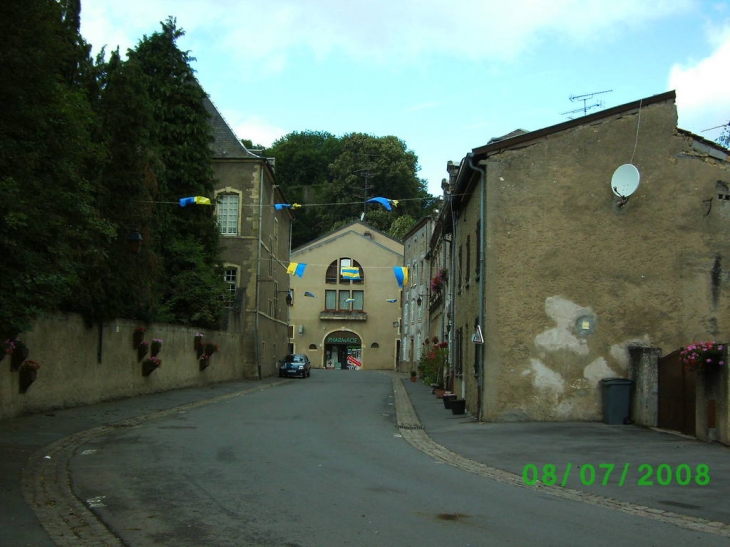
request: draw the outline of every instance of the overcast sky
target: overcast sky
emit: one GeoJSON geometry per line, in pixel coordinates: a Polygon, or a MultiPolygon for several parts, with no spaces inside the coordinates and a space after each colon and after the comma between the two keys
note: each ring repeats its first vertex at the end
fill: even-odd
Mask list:
{"type": "Polygon", "coordinates": [[[590,113],[675,89],[681,127],[714,141],[722,129],[706,130],[730,122],[730,0],[356,0],[82,0],[82,34],[93,46],[124,51],[160,28],[160,22],[172,15],[186,34],[177,44],[197,59],[192,64],[202,85],[239,137],[265,145],[292,131],[323,130],[339,136],[351,132],[398,136],[419,156],[420,176],[428,181],[430,193],[439,194],[447,160],[458,162],[467,152],[517,128],[536,130],[581,115],[585,106],[590,113]]]}

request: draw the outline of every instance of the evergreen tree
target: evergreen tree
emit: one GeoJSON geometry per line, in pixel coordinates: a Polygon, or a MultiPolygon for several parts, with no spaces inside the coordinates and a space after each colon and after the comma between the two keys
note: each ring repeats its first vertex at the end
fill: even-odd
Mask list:
{"type": "Polygon", "coordinates": [[[218,232],[213,207],[197,206],[181,207],[164,203],[177,203],[180,198],[191,196],[212,196],[214,187],[211,145],[212,137],[207,113],[203,105],[204,92],[195,78],[190,62],[194,59],[178,48],[176,42],[184,33],[171,17],[162,23],[162,31],[144,37],[129,55],[130,62],[138,64],[154,121],[150,135],[150,151],[157,166],[150,192],[154,204],[148,224],[149,244],[156,258],[158,276],[152,289],[161,301],[154,315],[155,320],[207,327],[217,327],[222,311],[221,303],[226,289],[223,279],[218,232]]]}
{"type": "Polygon", "coordinates": [[[4,257],[0,273],[0,339],[28,329],[32,321],[45,311],[54,310],[78,285],[81,264],[100,260],[99,248],[112,236],[110,226],[99,214],[95,204],[97,189],[86,176],[89,168],[98,162],[101,151],[90,137],[95,121],[85,90],[78,82],[89,64],[84,58],[85,45],[71,21],[78,16],[78,7],[71,2],[60,3],[53,0],[6,0],[0,4],[0,99],[4,107],[0,111],[0,227],[0,253],[4,257]]]}

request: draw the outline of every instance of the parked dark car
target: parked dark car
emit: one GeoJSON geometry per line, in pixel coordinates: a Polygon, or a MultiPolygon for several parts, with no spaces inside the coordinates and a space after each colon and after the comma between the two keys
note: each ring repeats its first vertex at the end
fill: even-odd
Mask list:
{"type": "Polygon", "coordinates": [[[307,356],[302,354],[289,354],[280,362],[279,377],[296,376],[300,376],[303,378],[308,378],[311,374],[311,363],[307,356]]]}

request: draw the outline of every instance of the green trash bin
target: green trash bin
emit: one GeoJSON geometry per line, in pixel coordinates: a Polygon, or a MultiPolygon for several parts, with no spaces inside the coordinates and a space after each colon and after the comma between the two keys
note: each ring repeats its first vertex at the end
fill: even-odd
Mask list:
{"type": "Polygon", "coordinates": [[[631,401],[634,382],[633,380],[622,378],[607,378],[600,380],[603,406],[603,421],[607,424],[631,424],[631,401]]]}

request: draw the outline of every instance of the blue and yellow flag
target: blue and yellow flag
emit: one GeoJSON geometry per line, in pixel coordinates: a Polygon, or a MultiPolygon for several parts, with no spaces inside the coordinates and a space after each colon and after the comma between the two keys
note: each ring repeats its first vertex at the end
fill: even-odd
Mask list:
{"type": "Polygon", "coordinates": [[[402,288],[402,287],[408,283],[408,267],[394,267],[394,271],[395,277],[398,283],[398,286],[402,288]]]}
{"type": "Polygon", "coordinates": [[[180,207],[184,207],[188,205],[212,205],[211,201],[209,198],[201,196],[196,196],[192,197],[180,198],[179,203],[180,207]]]}
{"type": "Polygon", "coordinates": [[[360,269],[356,267],[341,267],[341,277],[346,279],[357,280],[361,280],[360,269]]]}
{"type": "Polygon", "coordinates": [[[301,263],[297,263],[291,262],[287,269],[287,274],[295,275],[302,278],[307,264],[301,263]]]}

